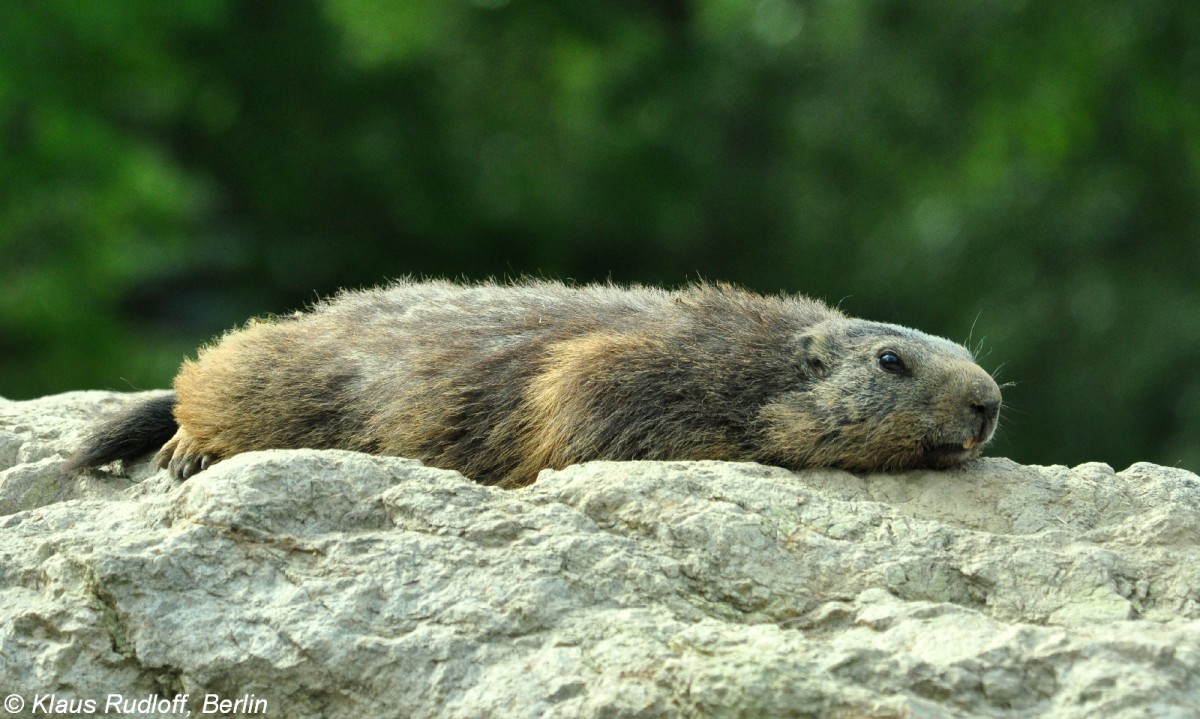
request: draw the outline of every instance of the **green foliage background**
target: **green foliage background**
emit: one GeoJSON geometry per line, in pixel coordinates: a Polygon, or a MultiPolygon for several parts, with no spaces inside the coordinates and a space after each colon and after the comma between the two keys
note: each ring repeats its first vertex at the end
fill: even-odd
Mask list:
{"type": "Polygon", "coordinates": [[[1009,0],[623,0],[568,2],[521,0],[171,0],[43,0],[0,5],[0,395],[15,399],[74,389],[167,387],[181,358],[221,331],[254,315],[292,310],[337,287],[372,285],[403,274],[473,278],[531,275],[678,285],[698,276],[819,296],[859,316],[906,324],[981,346],[981,362],[1008,381],[1006,418],[994,452],[1031,464],[1149,461],[1200,469],[1200,292],[1200,15],[1189,0],[1016,2],[1009,0]]]}

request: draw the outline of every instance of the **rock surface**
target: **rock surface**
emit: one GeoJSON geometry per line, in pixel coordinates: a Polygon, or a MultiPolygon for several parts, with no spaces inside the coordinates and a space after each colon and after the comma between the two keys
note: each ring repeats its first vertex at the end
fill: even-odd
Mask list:
{"type": "MultiPolygon", "coordinates": [[[[545,717],[1196,717],[1200,693],[1200,481],[1189,472],[1141,463],[1117,474],[1107,466],[1031,467],[991,458],[955,471],[859,476],[834,470],[796,473],[748,463],[596,463],[543,473],[535,485],[514,492],[478,486],[459,475],[406,460],[332,451],[279,451],[239,455],[179,485],[142,461],[118,475],[67,476],[58,467],[93,419],[135,396],[90,391],[0,405],[0,689],[21,698],[27,715],[35,701],[94,701],[100,715],[110,694],[130,700],[160,695],[201,714],[205,694],[267,701],[266,716],[545,717]]],[[[232,712],[250,715],[263,705],[245,704],[232,712]]]]}

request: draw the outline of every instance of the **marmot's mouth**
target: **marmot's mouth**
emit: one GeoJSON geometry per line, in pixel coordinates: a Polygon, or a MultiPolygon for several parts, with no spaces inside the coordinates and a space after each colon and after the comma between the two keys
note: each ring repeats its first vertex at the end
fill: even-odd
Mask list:
{"type": "Polygon", "coordinates": [[[923,451],[921,462],[924,466],[935,468],[943,468],[961,463],[978,455],[978,445],[972,443],[971,447],[967,447],[962,443],[942,443],[929,446],[923,451]]]}

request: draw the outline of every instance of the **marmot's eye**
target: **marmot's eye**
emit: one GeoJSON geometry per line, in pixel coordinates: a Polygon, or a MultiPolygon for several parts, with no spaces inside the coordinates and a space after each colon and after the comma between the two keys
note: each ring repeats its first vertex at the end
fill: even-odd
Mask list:
{"type": "Polygon", "coordinates": [[[881,353],[878,357],[878,363],[881,369],[889,373],[898,374],[906,371],[906,367],[903,361],[898,354],[889,350],[881,353]]]}

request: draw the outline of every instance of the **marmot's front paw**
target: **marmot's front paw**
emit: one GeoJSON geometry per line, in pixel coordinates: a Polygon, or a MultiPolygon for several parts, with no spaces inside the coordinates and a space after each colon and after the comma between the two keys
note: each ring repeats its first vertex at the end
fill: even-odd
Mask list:
{"type": "Polygon", "coordinates": [[[204,450],[184,429],[180,428],[172,439],[167,442],[157,454],[155,458],[156,465],[160,468],[166,468],[173,478],[185,480],[219,461],[221,457],[216,453],[204,450]]]}

